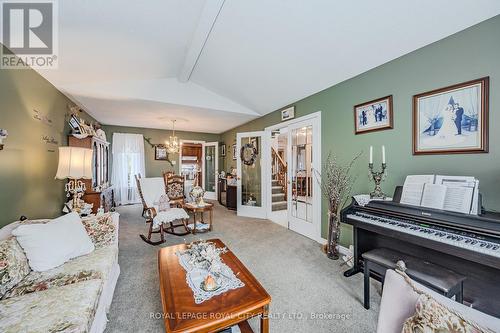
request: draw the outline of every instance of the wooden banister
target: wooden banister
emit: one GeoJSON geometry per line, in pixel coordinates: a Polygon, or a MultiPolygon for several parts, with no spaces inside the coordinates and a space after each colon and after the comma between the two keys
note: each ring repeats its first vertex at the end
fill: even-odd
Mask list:
{"type": "Polygon", "coordinates": [[[277,180],[279,185],[282,186],[285,196],[285,202],[287,199],[287,189],[288,185],[287,178],[287,163],[283,159],[278,153],[274,147],[271,147],[272,155],[272,176],[273,180],[277,180]]]}

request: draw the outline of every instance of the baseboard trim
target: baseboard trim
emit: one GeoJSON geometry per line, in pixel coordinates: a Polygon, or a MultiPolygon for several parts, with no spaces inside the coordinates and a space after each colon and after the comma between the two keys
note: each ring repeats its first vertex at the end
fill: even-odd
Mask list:
{"type": "MultiPolygon", "coordinates": [[[[337,247],[339,251],[340,254],[345,255],[350,255],[349,250],[349,249],[343,246],[339,245],[337,247]]],[[[326,240],[328,239],[321,238],[321,242],[319,242],[323,245],[326,245],[328,241],[326,240]]]]}

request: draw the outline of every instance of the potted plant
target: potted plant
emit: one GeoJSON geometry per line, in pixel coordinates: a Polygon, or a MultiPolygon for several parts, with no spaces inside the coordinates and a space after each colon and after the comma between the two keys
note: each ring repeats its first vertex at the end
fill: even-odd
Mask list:
{"type": "Polygon", "coordinates": [[[328,200],[328,241],[326,247],[326,251],[327,255],[330,259],[337,260],[339,256],[337,245],[340,238],[340,212],[349,198],[356,178],[350,174],[355,162],[361,154],[356,155],[349,163],[345,164],[339,163],[336,157],[330,153],[323,167],[323,174],[320,178],[320,183],[323,196],[328,200]]]}

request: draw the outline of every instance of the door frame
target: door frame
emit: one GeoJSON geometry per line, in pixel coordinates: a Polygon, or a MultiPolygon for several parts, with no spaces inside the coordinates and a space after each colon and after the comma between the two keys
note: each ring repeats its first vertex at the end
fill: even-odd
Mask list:
{"type": "MultiPolygon", "coordinates": [[[[204,181],[205,179],[208,175],[205,174],[205,162],[206,158],[205,153],[205,147],[210,146],[214,146],[215,148],[215,168],[214,172],[215,184],[215,191],[213,192],[205,192],[205,196],[204,197],[209,200],[217,200],[218,196],[218,172],[219,174],[218,163],[219,155],[218,150],[219,142],[206,142],[202,144],[203,154],[202,152],[203,164],[203,168],[202,177],[204,181]]],[[[201,184],[204,185],[204,182],[201,184]]]]}
{"type": "Polygon", "coordinates": [[[204,145],[207,141],[200,140],[180,139],[179,142],[181,147],[180,148],[178,156],[178,165],[179,175],[181,174],[182,160],[182,147],[183,143],[187,143],[200,144],[202,145],[202,154],[201,177],[200,184],[204,185],[204,180],[205,174],[204,176],[205,170],[205,156],[204,145]]]}
{"type": "Polygon", "coordinates": [[[236,134],[236,141],[237,153],[238,155],[241,148],[241,138],[246,137],[255,137],[257,136],[261,138],[261,153],[259,154],[261,170],[261,199],[262,205],[259,207],[245,206],[241,204],[242,194],[241,176],[242,168],[241,170],[242,163],[241,158],[237,156],[237,215],[240,216],[251,217],[263,219],[267,219],[267,208],[268,204],[266,199],[268,187],[264,186],[265,172],[261,169],[265,166],[265,161],[262,157],[267,150],[269,140],[266,140],[265,131],[254,131],[252,132],[240,132],[236,134]]]}
{"type": "MultiPolygon", "coordinates": [[[[321,125],[322,111],[318,111],[313,113],[297,118],[276,124],[265,128],[265,138],[266,144],[263,151],[263,156],[271,156],[271,132],[275,130],[307,120],[311,120],[317,129],[313,133],[313,160],[314,170],[320,174],[321,174],[322,164],[322,156],[321,125]]],[[[323,239],[321,236],[322,212],[322,203],[321,190],[319,184],[313,187],[314,206],[313,217],[314,231],[313,239],[322,243],[323,239]]],[[[264,162],[263,164],[265,177],[264,182],[266,190],[266,203],[272,202],[271,189],[272,183],[271,162],[271,158],[264,158],[264,162]]],[[[268,217],[272,216],[272,205],[268,204],[266,214],[268,217]]],[[[290,142],[287,142],[287,150],[290,146],[290,142]]],[[[289,151],[286,153],[291,157],[291,152],[289,151]]],[[[288,201],[290,200],[290,196],[288,196],[288,201]]],[[[284,225],[278,222],[277,222],[279,225],[284,225]]],[[[289,221],[286,226],[289,227],[289,221]]],[[[288,211],[289,207],[287,207],[287,215],[288,211]]]]}

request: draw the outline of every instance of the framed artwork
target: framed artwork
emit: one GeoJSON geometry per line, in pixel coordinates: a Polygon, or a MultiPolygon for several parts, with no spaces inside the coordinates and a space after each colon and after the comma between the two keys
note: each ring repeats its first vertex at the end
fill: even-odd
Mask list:
{"type": "Polygon", "coordinates": [[[447,154],[470,153],[483,153],[488,152],[488,115],[489,77],[474,80],[431,91],[413,96],[413,154],[447,154]]]}
{"type": "Polygon", "coordinates": [[[291,107],[285,109],[281,111],[281,120],[284,121],[292,119],[295,117],[295,106],[291,106],[291,107]]]}
{"type": "Polygon", "coordinates": [[[225,157],[226,155],[226,144],[222,144],[221,147],[221,157],[225,157]]]}
{"type": "Polygon", "coordinates": [[[392,95],[384,97],[354,106],[355,134],[359,134],[393,128],[393,100],[392,95]]]}
{"type": "Polygon", "coordinates": [[[163,145],[155,145],[155,160],[164,160],[168,161],[168,155],[167,148],[163,145]]]}
{"type": "Polygon", "coordinates": [[[233,160],[237,160],[237,147],[236,143],[232,145],[232,152],[233,160]]]}
{"type": "Polygon", "coordinates": [[[69,124],[73,131],[76,132],[81,133],[80,125],[81,125],[79,120],[76,115],[72,114],[69,120],[69,124]]]}

